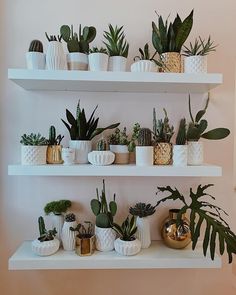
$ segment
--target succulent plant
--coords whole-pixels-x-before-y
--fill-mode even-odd
[[[29,135],[23,134],[21,137],[20,143],[24,145],[31,146],[41,146],[48,145],[48,140],[39,133],[37,134],[32,133]]]
[[[56,215],[61,215],[61,214],[66,212],[69,207],[71,207],[72,204],[70,200],[61,200],[57,201],[54,201],[47,203],[45,207],[44,206],[44,211],[46,215],[52,213]]]
[[[41,41],[39,40],[32,40],[30,44],[29,49],[28,51],[31,52],[39,52],[43,53],[43,45]]]
[[[65,216],[65,221],[68,222],[72,222],[76,221],[76,217],[74,213],[67,213]]]
[[[90,52],[88,53],[101,53],[108,54],[107,49],[102,47],[98,48],[99,47],[94,47],[88,51]]]
[[[141,48],[139,48],[140,57],[139,55],[138,57],[138,55],[134,57],[134,61],[141,60],[146,60],[155,61],[153,62],[157,63],[155,59],[154,58],[155,54],[151,56],[149,48],[149,44],[147,43],[145,44],[143,49]]]
[[[137,142],[140,130],[140,125],[139,123],[135,123],[133,127],[133,129],[132,133],[131,138],[128,144],[128,151],[130,152],[134,152],[135,150],[135,149]]]
[[[156,115],[156,111],[154,107],[153,112],[153,128],[154,140],[154,144],[162,142],[169,143],[174,133],[174,127],[169,124],[169,119],[167,113],[167,112],[164,108],[163,110],[165,115],[164,120],[160,119],[161,120],[157,120]]]
[[[208,41],[206,41],[199,36],[198,40],[197,38],[196,38],[193,44],[190,42],[189,47],[185,46],[182,47],[184,47],[183,54],[185,56],[194,56],[198,55],[201,56],[205,56],[209,54],[211,52],[216,51],[216,49],[217,45],[213,45],[214,43],[214,41],[212,41],[210,35],[207,40]]]
[[[135,240],[135,236],[134,236],[137,230],[136,223],[136,219],[134,215],[133,217],[132,215],[131,220],[128,215],[127,217],[124,221],[121,226],[115,223],[112,224],[112,227],[116,232],[119,236],[121,240],[126,241],[130,241]]]
[[[57,36],[53,35],[51,35],[49,36],[46,31],[45,33],[46,37],[49,42],[56,41],[61,42],[62,36],[58,35]]]
[[[109,145],[128,145],[129,143],[128,137],[126,133],[126,127],[124,127],[122,131],[118,128],[116,128],[113,134],[112,134],[108,137],[108,141]]]
[[[121,123],[116,123],[108,126],[104,128],[97,128],[99,118],[94,119],[94,114],[98,106],[96,106],[91,115],[88,121],[86,118],[85,111],[86,110],[80,108],[80,100],[77,105],[76,117],[73,116],[71,112],[67,109],[66,110],[66,116],[69,123],[69,124],[62,119],[61,119],[63,123],[64,123],[70,134],[71,140],[90,140],[92,139],[96,136],[102,133],[104,130],[116,128]]]
[[[110,228],[112,223],[113,223],[113,218],[115,215],[117,211],[117,205],[115,201],[115,193],[113,199],[108,205],[106,198],[105,186],[105,182],[103,179],[103,190],[102,188],[101,196],[99,196],[98,189],[96,189],[97,197],[97,199],[92,199],[90,203],[90,204],[92,211],[96,217],[96,226],[103,228]]]
[[[151,146],[152,137],[152,133],[150,129],[148,128],[141,128],[139,132],[138,139],[138,146]]]
[[[91,238],[94,234],[94,229],[93,224],[89,221],[84,221],[84,224],[79,223],[75,228],[71,227],[70,228],[71,231],[76,231],[78,232],[77,237],[82,238]]]
[[[104,31],[104,35],[103,35],[106,40],[106,42],[103,42],[107,48],[107,50],[110,56],[122,56],[126,58],[127,58],[129,49],[129,45],[125,39],[124,31],[123,30],[123,26],[119,27],[115,26],[114,28],[110,23],[109,25],[109,31]]]
[[[183,117],[180,121],[178,130],[176,138],[176,145],[185,145],[186,143],[187,138],[186,129],[186,119],[184,118]]]
[[[96,150],[99,151],[106,151],[107,147],[107,143],[105,139],[101,139],[97,142],[96,146]]]
[[[140,203],[136,203],[134,207],[130,207],[129,209],[129,213],[134,216],[137,216],[141,218],[153,215],[154,214],[156,210],[155,211],[155,206],[153,206],[150,204],[143,203],[139,202]]]
[[[40,237],[37,239],[41,242],[53,240],[57,233],[56,229],[54,228],[53,230],[49,230],[47,231],[45,227],[44,219],[41,215],[38,219],[39,232],[40,236]]]
[[[56,134],[56,130],[54,126],[50,126],[49,131],[49,136],[48,145],[60,145],[61,142],[64,137],[65,136],[58,135],[57,137]]]

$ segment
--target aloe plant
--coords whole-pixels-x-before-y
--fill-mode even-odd
[[[137,230],[136,224],[136,220],[135,216],[132,216],[130,219],[128,215],[127,217],[124,221],[121,226],[116,223],[114,223],[113,222],[112,227],[116,232],[119,236],[121,240],[126,241],[130,241],[135,240],[135,236],[134,236]]]
[[[99,53],[108,54],[107,49],[102,47],[98,48],[99,47],[94,47],[89,50],[90,55],[92,53]]]
[[[216,50],[217,45],[214,45],[214,41],[212,41],[210,35],[206,41],[199,36],[199,38],[196,38],[193,44],[190,42],[189,46],[182,46],[184,47],[183,54],[185,56],[194,56],[198,55],[201,56],[205,56],[212,52]]]

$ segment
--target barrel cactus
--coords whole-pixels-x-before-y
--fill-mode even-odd
[[[138,139],[138,145],[141,146],[151,146],[151,130],[148,128],[141,128],[139,132]]]
[[[32,40],[30,44],[29,49],[28,51],[31,52],[39,52],[43,53],[43,45],[41,41],[39,40]]]
[[[97,142],[96,146],[96,150],[99,151],[106,151],[107,147],[107,143],[106,140],[102,139],[101,139]]]

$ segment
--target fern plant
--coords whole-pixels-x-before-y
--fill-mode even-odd
[[[177,189],[173,189],[169,186],[163,187],[158,187],[158,192],[165,192],[170,194],[157,202],[156,207],[161,203],[170,200],[180,200],[184,205],[180,210],[177,216],[177,224],[180,224],[181,216],[183,214],[188,210],[190,210],[190,227],[192,243],[192,249],[194,250],[197,244],[200,234],[201,227],[205,222],[206,228],[204,233],[203,246],[203,253],[205,257],[209,248],[210,252],[210,256],[213,261],[215,256],[216,242],[216,238],[218,238],[219,244],[219,251],[222,256],[226,249],[227,250],[229,263],[231,263],[233,259],[233,255],[231,254],[236,254],[236,236],[231,230],[227,222],[223,219],[222,214],[228,215],[224,210],[217,206],[207,201],[201,199],[202,197],[207,196],[214,200],[216,199],[205,191],[214,184],[209,184],[204,186],[199,185],[195,193],[194,193],[192,188],[190,188],[190,196],[191,202],[189,205],[186,201],[185,198]]]

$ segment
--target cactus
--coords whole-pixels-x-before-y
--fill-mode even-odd
[[[154,107],[153,112],[153,129],[154,139],[154,143],[164,142],[166,143],[170,143],[170,141],[174,133],[174,127],[169,125],[169,119],[167,113],[165,109],[163,109],[165,115],[164,120],[160,119],[161,120],[157,120],[156,115],[156,111]]]
[[[31,133],[30,135],[23,134],[21,137],[20,143],[24,145],[35,146],[39,146],[46,145],[48,144],[48,140],[44,137],[42,137],[40,133],[36,134]]]
[[[183,117],[180,121],[179,127],[176,139],[176,145],[185,145],[186,141],[186,119],[184,118]]]
[[[39,231],[41,237],[45,232],[46,230],[44,220],[42,216],[41,215],[38,219]]]
[[[64,137],[65,136],[58,135],[56,138],[56,128],[54,126],[50,126],[49,131],[49,140],[48,144],[51,145],[60,145],[61,142]]]
[[[139,134],[140,129],[140,125],[139,123],[135,123],[133,127],[132,135],[131,136],[131,140],[129,142],[128,147],[128,151],[130,152],[134,152],[135,150],[135,149],[137,142]]]
[[[98,48],[99,47],[92,47],[94,48],[90,49],[89,50],[90,55],[92,53],[99,53],[108,54],[107,49],[102,47]]]
[[[76,235],[80,238],[90,238],[92,237],[94,233],[92,232],[94,232],[93,225],[90,221],[84,221],[84,224],[79,223],[75,228],[71,227],[70,228],[71,231],[77,231],[78,233],[78,235]]]
[[[108,139],[109,145],[127,145],[129,144],[128,137],[126,133],[126,127],[124,127],[122,132],[119,128],[116,128],[114,133],[110,135]]]
[[[115,195],[114,193],[113,201],[110,201],[108,206],[108,204],[106,198],[105,186],[105,182],[103,179],[103,187],[102,192],[100,198],[99,196],[98,189],[96,189],[97,195],[97,199],[92,199],[90,203],[90,204],[92,211],[96,217],[96,226],[103,228],[110,228],[113,221],[113,217],[114,217],[117,211],[117,205],[115,201]]]
[[[107,147],[107,145],[106,140],[102,139],[101,139],[97,142],[96,146],[96,150],[99,151],[105,151]]]
[[[51,35],[49,36],[46,31],[45,33],[46,37],[49,42],[56,41],[61,42],[62,36],[60,35],[54,36],[56,35]]]
[[[40,236],[40,237],[37,239],[41,242],[53,240],[57,233],[56,229],[54,227],[53,230],[49,230],[47,231],[45,227],[44,219],[41,215],[38,219],[39,232]]]
[[[74,213],[69,213],[65,215],[65,221],[68,222],[74,222],[76,219],[76,217]]]
[[[141,130],[140,128],[138,139],[138,145],[141,146],[151,146],[151,130],[148,128],[142,128]]]
[[[39,40],[32,40],[30,44],[29,49],[28,51],[31,52],[39,52],[43,53],[43,45],[41,41]]]
[[[150,204],[142,203],[141,202],[136,204],[134,205],[136,206],[129,208],[129,213],[134,216],[139,216],[141,218],[149,216],[154,214],[156,210],[155,211],[155,207]]]

